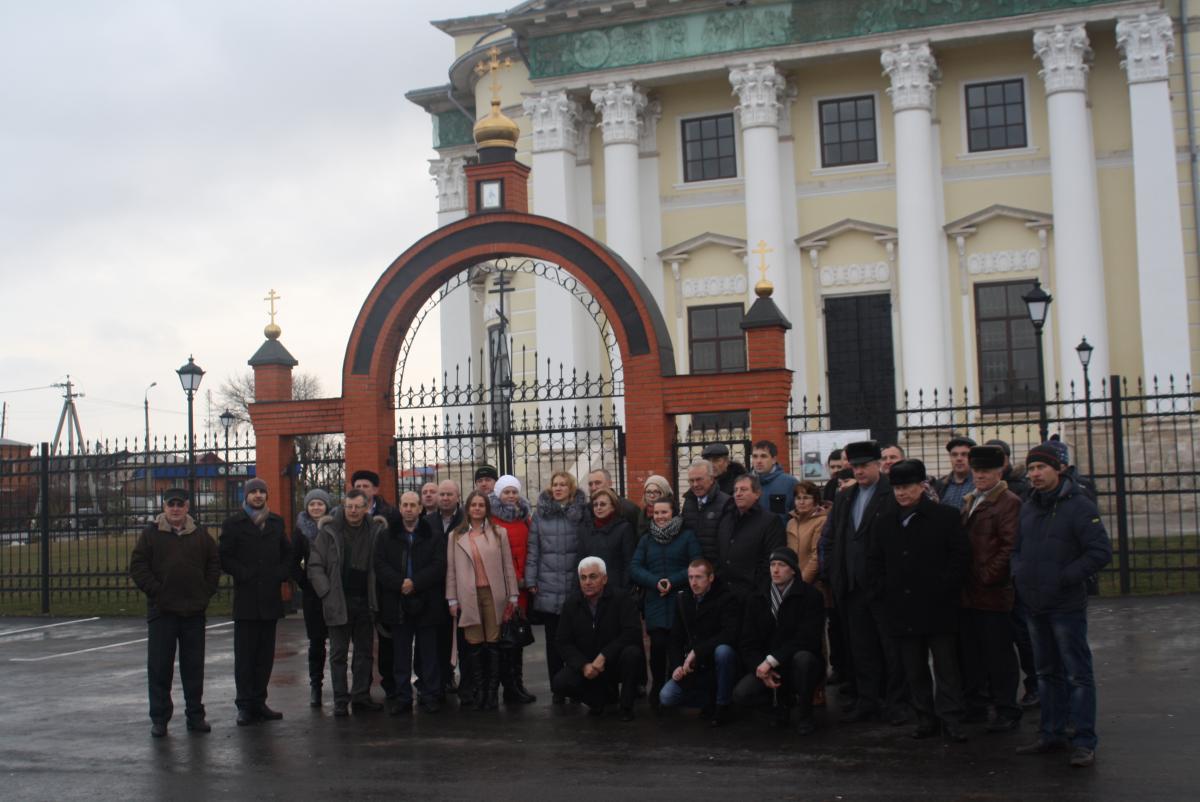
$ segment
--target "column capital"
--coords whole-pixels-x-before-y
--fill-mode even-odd
[[[581,105],[577,123],[576,158],[577,164],[584,164],[590,162],[591,156],[590,150],[592,129],[596,126],[596,116],[594,110]]]
[[[578,120],[580,113],[580,105],[563,90],[552,92],[543,90],[539,95],[528,97],[523,101],[523,111],[530,118],[533,137],[532,151],[536,153],[554,151],[575,152],[578,134]]]
[[[884,50],[881,55],[881,63],[885,75],[892,81],[887,90],[894,112],[915,109],[932,111],[934,98],[935,82],[939,76],[937,64],[928,43],[911,44],[905,43],[898,47]]]
[[[786,79],[778,71],[773,63],[751,63],[735,66],[730,69],[729,78],[733,91],[739,98],[738,112],[743,130],[759,126],[778,127],[781,105],[780,96],[786,86]]]
[[[461,156],[448,156],[430,161],[429,173],[437,184],[439,204],[439,212],[461,211],[467,208],[465,167],[466,159]]]
[[[632,82],[615,83],[611,82],[605,86],[592,89],[591,100],[601,118],[600,124],[605,145],[623,143],[637,144],[639,140],[640,114],[647,102],[647,96]]]
[[[1168,80],[1169,64],[1173,60],[1175,48],[1173,22],[1167,13],[1153,15],[1142,14],[1135,18],[1123,18],[1118,21],[1116,28],[1117,45],[1123,56],[1121,66],[1126,70],[1128,83],[1132,84]]]
[[[1067,27],[1060,24],[1050,28],[1036,29],[1034,36],[1034,51],[1043,66],[1038,75],[1044,80],[1047,95],[1062,92],[1086,92],[1091,51],[1089,39],[1083,24]]]

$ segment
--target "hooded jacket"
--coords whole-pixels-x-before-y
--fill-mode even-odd
[[[317,538],[313,543],[309,554],[307,572],[310,585],[321,601],[326,624],[330,626],[342,626],[348,623],[348,611],[343,582],[343,565],[348,525],[345,519],[343,509],[339,507],[320,520]],[[369,609],[378,610],[374,555],[377,538],[390,526],[383,516],[364,517],[362,542],[353,544],[352,549],[363,548],[369,556],[366,582]]]
[[[796,477],[783,471],[779,464],[775,463],[767,473],[757,475],[763,491],[757,503],[767,512],[773,512],[779,520],[781,527],[786,527],[791,512],[794,508],[794,490],[799,481]]]
[[[1080,611],[1087,608],[1085,578],[1099,571],[1110,562],[1112,555],[1111,543],[1096,506],[1068,477],[1064,476],[1056,488],[1048,492],[1034,491],[1022,506],[1017,538],[1011,560],[1013,579],[1022,603],[1031,614]]]
[[[191,516],[187,516],[180,533],[176,534],[164,514],[159,514],[153,523],[141,532],[131,555],[129,569],[132,580],[147,597],[150,611],[186,615],[203,613],[217,590],[221,571],[216,541],[205,528],[197,525]]]
[[[533,605],[536,611],[551,614],[559,614],[569,594],[578,588],[576,551],[578,543],[578,529],[590,512],[584,492],[577,490],[574,498],[564,505],[556,502],[548,490],[541,493],[530,526],[525,572],[525,587],[537,587]]]

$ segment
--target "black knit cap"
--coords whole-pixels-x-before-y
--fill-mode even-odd
[[[377,487],[380,485],[380,476],[376,472],[364,469],[356,471],[352,474],[351,481],[351,486],[360,479],[364,479],[368,481],[373,485]]]
[[[962,435],[955,435],[947,442],[945,447],[947,452],[951,451],[954,448],[964,446],[971,448],[977,447],[976,441],[969,437]]]
[[[999,469],[1004,467],[1005,453],[1000,447],[991,445],[984,445],[971,448],[969,454],[969,464],[971,468],[980,470]]]
[[[497,468],[489,464],[481,465],[475,472],[473,480],[477,481],[482,478],[499,479],[499,474]]]
[[[788,564],[798,575],[799,571],[799,564],[798,557],[795,551],[788,547],[782,547],[772,551],[769,558],[769,562],[779,561]]]
[[[922,461],[917,459],[906,459],[893,464],[888,474],[889,481],[892,487],[922,483],[927,479],[926,467]]]

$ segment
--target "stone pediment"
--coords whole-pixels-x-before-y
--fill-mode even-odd
[[[872,223],[851,218],[847,218],[809,233],[802,235],[795,240],[797,246],[803,250],[821,249],[825,248],[830,240],[848,232],[855,231],[865,233],[884,244],[893,243],[898,239],[898,233],[895,227]]]
[[[948,223],[943,227],[948,236],[968,236],[975,233],[980,226],[996,218],[1016,220],[1032,230],[1053,228],[1053,218],[1052,214],[998,204],[994,204],[981,210]]]
[[[746,243],[745,239],[709,232],[705,232],[663,249],[657,254],[660,259],[667,261],[685,259],[692,253],[710,245],[714,245],[727,248],[739,254],[744,254],[746,249]]]

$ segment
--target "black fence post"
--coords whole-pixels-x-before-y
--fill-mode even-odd
[[[39,512],[41,595],[41,613],[50,614],[50,551],[51,547],[50,528],[50,444],[43,441],[40,445],[39,468],[39,495],[40,499]]]
[[[1118,537],[1119,575],[1119,587],[1122,595],[1128,595],[1131,591],[1128,532],[1124,433],[1123,429],[1124,417],[1121,377],[1113,374],[1110,378],[1110,396],[1112,407],[1112,426],[1114,483]]]

